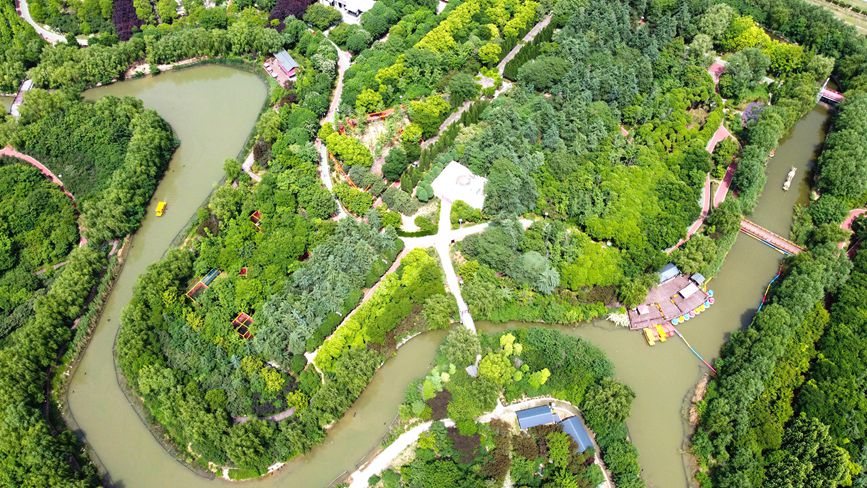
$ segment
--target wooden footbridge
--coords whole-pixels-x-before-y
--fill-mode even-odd
[[[742,219],[740,225],[740,231],[745,234],[756,239],[779,252],[786,255],[792,255],[797,254],[803,251],[801,247],[789,240],[747,219]]]

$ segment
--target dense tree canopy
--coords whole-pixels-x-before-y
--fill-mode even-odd
[[[20,308],[21,315],[26,315],[28,309],[32,309],[31,299],[35,290],[40,287],[40,279],[33,275],[40,267],[61,262],[77,242],[78,234],[73,203],[62,193],[58,187],[49,181],[35,168],[10,158],[0,160],[0,187],[3,191],[0,201],[0,289],[0,312],[4,317],[12,315]],[[19,323],[11,318],[0,330],[0,337],[5,336]]]

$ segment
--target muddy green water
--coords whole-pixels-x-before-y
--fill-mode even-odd
[[[268,88],[256,75],[220,66],[202,66],[102,87],[86,92],[84,98],[93,99],[109,95],[138,97],[170,123],[181,143],[157,189],[141,228],[134,237],[123,269],[107,302],[94,336],[71,382],[68,401],[71,413],[88,441],[115,480],[126,486],[172,486],[171,468],[179,467],[157,444],[127,402],[117,383],[112,350],[122,310],[130,298],[134,284],[146,267],[158,260],[222,177],[224,160],[238,154],[266,98]],[[155,217],[154,209],[158,200],[167,200],[168,206],[163,217]]]
[[[824,139],[825,124],[829,116],[829,109],[823,105],[818,105],[797,124],[777,149],[774,157],[769,160],[767,170],[767,184],[754,213],[750,219],[766,228],[788,238],[792,220],[792,207],[799,202],[807,202],[810,186],[809,182],[814,170],[815,160],[819,146]],[[796,175],[789,190],[783,192],[782,187],[788,173],[793,166],[797,168]]]
[[[636,394],[628,424],[631,437],[639,452],[643,475],[649,486],[661,488],[687,487],[687,478],[681,451],[686,447],[687,411],[694,386],[705,373],[706,369],[677,337],[651,347],[647,346],[641,335],[612,325],[606,321],[599,321],[579,328],[554,326],[567,334],[584,338],[601,348],[615,365],[617,377],[631,387]],[[680,330],[693,347],[708,360],[718,356],[720,348],[732,332],[747,325],[752,318],[768,282],[776,272],[782,255],[742,233],[729,254],[721,271],[709,284],[717,299],[715,305],[701,316],[686,323]],[[758,223],[787,237],[791,226],[793,205],[807,198],[809,173],[824,135],[824,126],[828,116],[827,108],[819,106],[802,119],[783,142],[768,164],[768,183],[752,218]],[[789,191],[782,191],[782,184],[792,165],[799,169]],[[480,330],[496,330],[505,327],[480,323]],[[526,326],[518,323],[505,326]]]
[[[255,75],[220,66],[204,66],[116,84],[89,91],[84,96],[91,99],[108,95],[133,96],[142,99],[147,107],[155,109],[172,125],[181,143],[151,204],[144,224],[134,238],[126,263],[110,296],[95,334],[71,383],[68,401],[72,416],[114,484],[125,487],[179,487],[212,486],[223,482],[206,480],[193,473],[165,452],[129,405],[117,383],[112,351],[121,311],[128,301],[137,278],[148,265],[158,260],[223,175],[223,161],[240,150],[266,96],[266,87]],[[387,362],[346,416],[332,428],[326,441],[307,455],[294,460],[275,476],[259,482],[255,486],[324,486],[346,471],[354,470],[356,463],[381,441],[395,417],[406,385],[431,367],[436,347],[443,338],[443,333],[429,333],[412,340],[402,348],[398,356]],[[167,200],[168,206],[164,217],[156,218],[152,213],[157,200]]]
[[[116,485],[127,487],[201,487],[227,483],[202,479],[169,456],[141,422],[117,385],[112,350],[122,308],[130,298],[133,285],[146,266],[158,260],[222,175],[222,161],[237,154],[265,97],[265,87],[255,76],[224,67],[206,66],[113,85],[86,92],[88,99],[112,94],[137,96],[171,123],[182,143],[159,187],[143,227],[135,237],[126,264],[109,299],[95,335],[70,385],[69,407],[79,428]],[[681,456],[685,432],[685,404],[694,385],[704,372],[697,360],[676,340],[649,348],[640,335],[599,322],[578,328],[559,328],[587,339],[603,349],[616,366],[618,376],[638,393],[629,422],[631,435],[640,452],[644,476],[652,487],[687,486]],[[383,366],[348,414],[332,428],[325,442],[307,455],[294,460],[269,479],[252,482],[256,486],[324,487],[345,472],[353,470],[360,459],[379,444],[397,410],[407,383],[428,370],[443,334],[431,333],[413,339]],[[715,357],[728,334],[749,322],[764,287],[778,266],[780,255],[752,239],[740,236],[721,271],[711,284],[718,297],[717,305],[682,330],[691,343],[708,358]],[[818,108],[801,121],[770,163],[768,186],[754,218],[761,224],[785,234],[791,221],[791,203],[803,196],[808,167],[821,140],[826,113]],[[784,175],[794,163],[800,168],[792,191],[782,192],[778,174]],[[158,199],[169,201],[165,217],[155,218],[152,209]],[[482,324],[483,331],[495,328]]]
[[[13,97],[0,96],[0,108],[2,108],[2,113],[4,114],[8,113],[8,111],[12,104],[14,99]]]

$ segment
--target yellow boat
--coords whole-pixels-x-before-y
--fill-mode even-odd
[[[164,201],[159,201],[155,211],[156,216],[162,216],[164,213],[167,203]]]
[[[644,328],[642,330],[644,334],[646,340],[649,346],[651,346],[655,345],[655,339],[654,334],[651,329],[652,328]]]
[[[663,327],[661,325],[657,324],[658,325],[655,325],[656,330],[659,337],[660,342],[665,342],[667,339],[667,334]]]

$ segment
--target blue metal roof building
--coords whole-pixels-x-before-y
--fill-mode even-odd
[[[551,406],[545,405],[516,412],[519,425],[521,429],[525,429],[537,426],[556,423],[560,420],[550,407]]]
[[[572,416],[560,422],[561,429],[575,441],[578,446],[578,452],[583,452],[589,448],[593,447],[593,443],[587,430],[578,416]]]
[[[672,263],[668,263],[660,270],[658,274],[659,278],[658,282],[661,284],[666,282],[674,278],[680,274],[680,270]]]
[[[280,67],[286,74],[290,76],[294,74],[294,70],[300,67],[300,66],[288,52],[284,49],[274,54],[275,58],[278,63]]]

